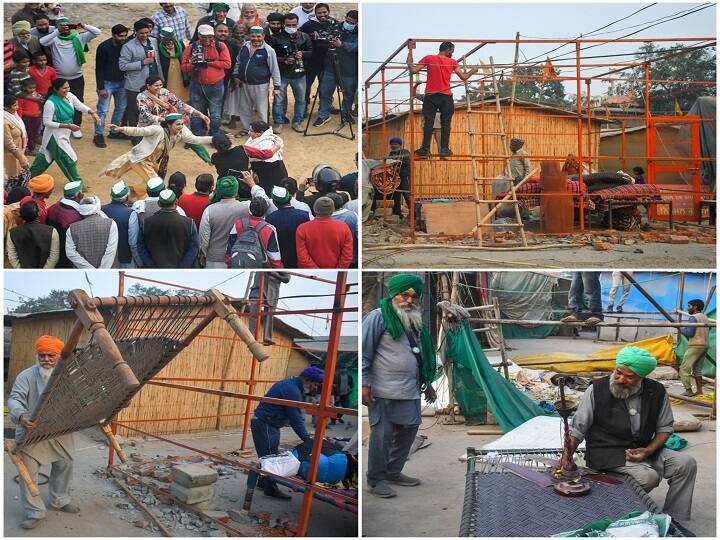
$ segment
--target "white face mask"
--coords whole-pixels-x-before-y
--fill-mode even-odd
[[[286,33],[291,34],[291,35],[296,33],[297,32],[297,28],[293,27],[286,27],[285,29]]]

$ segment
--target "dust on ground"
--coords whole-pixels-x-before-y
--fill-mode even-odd
[[[106,468],[108,452],[106,437],[95,428],[75,433],[76,449],[71,490],[72,502],[80,507],[80,514],[69,514],[48,508],[46,517],[35,529],[27,531],[20,528],[20,523],[24,518],[15,476],[17,472],[6,453],[4,459],[4,537],[140,537],[163,536],[149,517],[108,477]],[[120,443],[130,459],[122,468],[131,470],[136,477],[145,482],[154,482],[161,487],[169,485],[163,475],[167,476],[171,463],[200,461],[218,471],[218,481],[214,484],[215,492],[208,510],[228,513],[230,518],[226,523],[248,536],[292,536],[298,523],[303,493],[292,493],[292,501],[282,501],[266,497],[259,488],[255,491],[249,515],[241,512],[247,477],[242,471],[229,465],[213,463],[199,455],[158,440],[119,438]],[[226,537],[223,527],[167,501],[161,493],[146,489],[139,483],[125,480],[131,490],[170,531],[173,536],[204,537]],[[308,536],[358,537],[357,515],[317,500],[313,501]],[[169,435],[172,439],[208,452],[222,454],[236,450],[240,446],[241,430],[234,429],[211,432]],[[326,437],[351,438],[357,428],[357,418],[345,415],[346,424],[327,425]],[[227,455],[231,459],[244,462],[257,460],[251,445],[248,450]],[[282,443],[290,445],[297,438],[290,428],[283,428],[281,436]],[[47,485],[40,485],[41,495],[47,503]],[[306,427],[311,434],[314,430],[307,415]],[[42,467],[41,473],[48,473],[49,467]],[[5,427],[12,425],[6,417]],[[248,441],[253,444],[249,432]]]
[[[355,140],[349,140],[335,135],[309,136],[294,132],[287,124],[280,136],[285,141],[284,160],[289,175],[299,181],[310,176],[313,169],[317,164],[326,164],[334,166],[343,174],[356,170],[354,156],[358,150],[357,121],[354,126]],[[134,21],[142,17],[149,17],[160,8],[158,4],[112,3],[62,3],[65,14],[72,19],[77,19],[102,29],[102,34],[90,42],[84,71],[85,83],[85,101],[94,111],[98,103],[95,79],[95,56],[98,44],[111,37],[110,28],[115,24],[121,23],[131,28]],[[98,174],[115,158],[131,149],[130,141],[106,139],[107,148],[101,149],[93,146],[94,125],[91,117],[84,115],[82,126],[83,139],[71,139],[71,143],[78,156],[78,169],[86,184],[88,194],[99,196],[104,203],[109,201],[110,187],[118,180],[106,177],[99,178]],[[215,167],[204,163],[190,150],[184,150],[181,145],[172,151],[167,172],[183,171],[187,178],[187,192],[192,192],[196,175],[207,173],[216,175]],[[56,179],[56,188],[48,202],[53,203],[62,197],[62,185],[67,181],[54,163],[46,172]],[[287,12],[298,4],[293,2],[273,4],[256,4],[259,14],[263,17],[273,11]],[[12,35],[10,21],[12,14],[22,8],[23,4],[4,4],[4,29],[6,38]],[[349,9],[357,9],[357,4],[341,3],[331,5],[331,15],[340,19]],[[191,28],[193,30],[199,18],[205,14],[193,5],[180,3],[188,12]],[[332,115],[331,122],[319,128],[310,126],[308,133],[318,133],[333,130],[340,125],[339,115]],[[140,178],[130,171],[124,179],[131,185],[139,182]],[[292,92],[288,87],[288,111],[292,111],[294,103]],[[315,120],[319,104],[318,98],[311,121]],[[106,129],[112,114],[112,108],[106,116]],[[233,145],[242,144],[245,139],[233,139]],[[341,132],[349,136],[349,130],[346,125]],[[207,146],[211,155],[215,150]]]
[[[664,222],[651,222],[645,231],[595,230],[572,234],[554,235],[535,233],[531,228],[526,228],[529,250],[508,250],[508,246],[520,241],[515,232],[496,233],[493,244],[497,249],[487,245],[483,250],[473,249],[479,244],[471,237],[432,235],[418,231],[413,246],[407,220],[399,222],[389,217],[390,223],[377,216],[363,223],[363,267],[368,269],[403,268],[563,268],[672,268],[687,269],[714,268],[716,264],[716,228],[677,224],[670,231]],[[442,245],[443,249],[422,247],[429,244]],[[382,246],[393,246],[393,249],[377,249]],[[557,247],[543,248],[551,244]]]

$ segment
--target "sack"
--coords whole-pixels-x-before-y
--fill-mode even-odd
[[[298,472],[301,462],[290,452],[285,452],[278,455],[273,455],[260,458],[261,468],[264,471],[270,472],[278,475],[288,477],[295,476]]]
[[[266,268],[270,267],[268,255],[264,247],[259,232],[268,224],[264,222],[258,223],[256,228],[250,225],[248,218],[242,218],[240,221],[243,227],[243,232],[237,236],[237,238],[231,249],[230,256],[230,268]]]

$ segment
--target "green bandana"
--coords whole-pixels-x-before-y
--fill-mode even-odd
[[[210,204],[216,203],[222,199],[232,197],[236,195],[239,189],[239,181],[233,176],[225,176],[218,179],[215,187],[215,191]]]
[[[422,280],[419,276],[410,274],[398,274],[389,280],[388,287],[390,296],[382,299],[380,305],[385,327],[394,340],[399,340],[406,332],[392,304],[394,296],[411,288],[421,295],[424,288]],[[438,377],[435,348],[427,328],[423,325],[420,332],[420,345],[422,357],[421,380],[422,385],[431,385]]]
[[[61,124],[69,124],[73,123],[74,107],[58,95],[54,93],[47,99],[55,105],[55,112],[53,120]]]
[[[65,41],[72,41],[77,61],[81,65],[87,62],[84,53],[89,51],[89,48],[87,44],[83,46],[76,31],[71,31],[68,35],[64,36],[58,34],[58,38]]]

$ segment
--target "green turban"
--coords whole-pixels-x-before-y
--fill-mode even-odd
[[[215,188],[215,193],[212,199],[211,204],[219,201],[220,199],[234,197],[237,193],[239,189],[239,184],[237,179],[233,176],[225,176],[218,179]]]
[[[391,298],[411,288],[420,295],[424,292],[424,282],[420,276],[413,274],[396,274],[388,282],[388,291]]]
[[[16,35],[21,31],[30,31],[31,27],[31,25],[28,21],[22,20],[23,21],[18,21],[12,25],[12,30],[14,35]]]
[[[226,13],[230,11],[230,7],[228,4],[224,3],[216,3],[212,4],[212,13],[214,14],[218,11],[222,11],[226,12]]]
[[[616,366],[624,366],[630,369],[637,375],[644,378],[652,372],[657,366],[657,361],[655,357],[646,350],[642,348],[634,346],[627,346],[619,351],[616,360]]]
[[[393,297],[412,288],[417,294],[422,294],[424,290],[424,284],[421,276],[413,274],[397,274],[388,281],[388,288],[389,296],[382,299],[380,305],[385,327],[394,340],[398,340],[407,333],[393,306]],[[435,349],[428,329],[423,325],[420,331],[420,349],[422,358],[421,381],[423,385],[431,385],[438,377]]]

